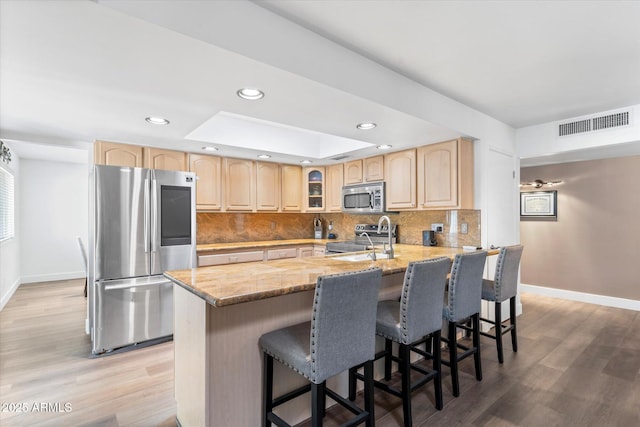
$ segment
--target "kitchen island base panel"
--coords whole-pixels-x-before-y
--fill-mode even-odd
[[[262,375],[262,356],[258,343],[259,337],[264,333],[310,320],[314,294],[312,290],[223,307],[214,307],[198,296],[180,286],[174,285],[174,296],[175,393],[177,404],[177,419],[182,427],[233,425],[261,425]],[[307,382],[289,368],[279,363],[274,363],[274,395],[280,395]],[[307,394],[278,407],[278,412],[284,418],[297,423],[310,418],[310,402]],[[379,299],[392,299],[400,296],[403,274],[383,275]],[[345,397],[348,392],[348,376],[346,372],[328,379],[328,386]],[[377,378],[382,378],[384,371],[383,362],[377,364],[374,373]],[[327,407],[335,404],[331,399],[327,399]],[[376,346],[382,348],[384,340],[379,340]]]

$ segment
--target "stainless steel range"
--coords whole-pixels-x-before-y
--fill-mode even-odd
[[[349,241],[331,242],[326,244],[326,254],[365,251],[371,246],[367,238],[367,234],[374,245],[382,245],[389,240],[389,232],[391,232],[391,239],[392,243],[396,243],[397,225],[393,224],[390,231],[387,224],[382,225],[378,234],[378,224],[356,224],[354,228],[354,240]]]

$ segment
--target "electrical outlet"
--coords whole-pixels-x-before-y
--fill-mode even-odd
[[[461,226],[461,234],[467,234],[468,232],[468,224],[466,223],[462,223]]]
[[[431,224],[431,230],[437,233],[441,233],[444,231],[444,227],[442,223],[435,223]]]

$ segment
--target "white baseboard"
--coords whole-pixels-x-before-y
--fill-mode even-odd
[[[11,286],[6,294],[4,295],[0,298],[0,312],[3,309],[15,292],[19,286],[20,284],[20,279],[17,279]]]
[[[66,280],[84,278],[86,277],[86,273],[83,271],[73,271],[75,272],[58,273],[37,275],[23,276],[21,279],[21,283],[25,284],[28,283],[34,283]]]
[[[627,309],[636,311],[640,311],[640,300],[634,300],[586,293],[539,286],[534,285],[520,284],[520,291],[526,293],[530,293],[563,299],[576,301],[612,307]]]

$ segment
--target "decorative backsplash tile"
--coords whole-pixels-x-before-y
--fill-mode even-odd
[[[337,213],[197,213],[197,244],[309,238],[314,238],[313,220],[318,217],[322,220],[324,231],[323,237],[327,238],[329,221],[333,222],[333,231],[337,236],[337,240],[350,240],[354,238],[354,225],[360,223],[377,223],[380,215],[357,215]],[[392,222],[398,224],[398,243],[422,245],[422,230],[429,230],[434,223],[443,223],[444,231],[435,235],[439,246],[454,247],[461,247],[465,245],[480,246],[481,242],[480,217],[480,210],[437,210],[404,212],[389,215]],[[462,224],[467,224],[467,234],[461,233]]]

